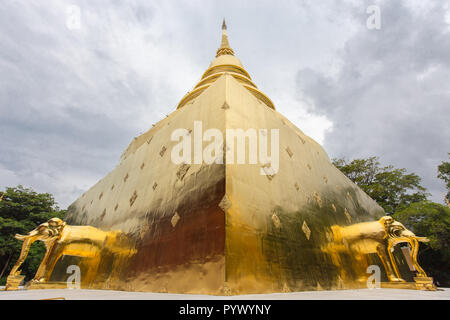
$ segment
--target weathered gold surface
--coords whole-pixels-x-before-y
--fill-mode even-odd
[[[69,206],[66,222],[50,221],[20,239],[24,239],[23,254],[34,240],[43,240],[47,246],[47,253],[34,281],[49,283],[63,283],[67,278],[66,268],[74,263],[81,268],[81,285],[85,288],[93,288],[182,293],[229,294],[258,293],[357,288],[366,286],[368,265],[377,265],[382,269],[382,283],[416,285],[411,272],[397,244],[406,243],[412,247],[411,257],[419,277],[427,277],[417,262],[418,243],[425,240],[414,235],[385,214],[381,208],[332,164],[323,148],[275,110],[272,102],[256,87],[238,59],[232,53],[224,27],[221,49],[195,89],[182,98],[176,110],[145,133],[134,139],[122,155],[118,166]],[[259,164],[175,164],[171,160],[171,151],[176,142],[170,140],[173,130],[184,128],[193,136],[194,121],[202,121],[203,130],[216,127],[225,137],[225,129],[278,129],[280,140],[279,152],[280,166],[277,172],[261,176],[261,170],[267,173],[268,168]],[[26,255],[21,254],[15,273]]]

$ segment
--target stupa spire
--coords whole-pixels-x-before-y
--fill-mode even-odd
[[[182,98],[177,107],[179,109],[196,98],[222,75],[227,74],[237,80],[243,87],[249,91],[270,108],[275,109],[274,105],[266,95],[260,91],[252,81],[250,76],[243,66],[240,60],[235,56],[232,48],[230,47],[227,34],[227,26],[224,18],[222,25],[222,37],[221,44],[217,51],[216,57],[211,63],[193,90],[189,92]]]
[[[232,48],[230,47],[228,39],[227,32],[226,34],[227,26],[225,20],[226,19],[223,19],[222,28],[222,39],[220,48],[217,50],[216,57],[218,57],[222,55],[234,55],[234,52]]]

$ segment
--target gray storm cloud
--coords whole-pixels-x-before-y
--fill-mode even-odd
[[[448,109],[449,103],[449,45],[448,2],[412,1],[407,8],[399,1],[380,1],[383,29],[373,32],[365,28],[367,2],[347,1],[216,1],[131,1],[4,0],[0,15],[0,188],[20,184],[33,187],[36,191],[53,193],[62,208],[67,206],[115,166],[122,152],[131,140],[173,111],[181,98],[198,80],[213,58],[219,41],[221,19],[227,17],[231,45],[255,82],[274,102],[278,111],[287,116],[301,129],[323,144],[331,156],[353,157],[379,155],[383,162],[406,168],[421,175],[437,200],[444,187],[436,178],[435,166],[449,153]],[[80,30],[67,28],[68,8],[75,4],[80,8]]]
[[[383,1],[379,3],[382,23],[380,30],[372,30],[362,27],[347,41],[340,54],[342,65],[338,72],[332,76],[306,68],[299,71],[297,75],[298,94],[314,112],[321,113],[333,122],[333,129],[325,134],[324,148],[334,157],[359,158],[357,157],[380,156],[382,163],[403,167],[420,175],[423,179],[424,184],[432,194],[435,201],[443,202],[444,184],[436,178],[438,164],[447,158],[450,147],[450,29],[448,18],[448,4],[440,1],[430,2],[423,8],[407,7],[404,1]],[[362,11],[370,2],[355,8],[355,17],[358,11]]]

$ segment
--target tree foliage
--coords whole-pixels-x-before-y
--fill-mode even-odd
[[[4,285],[7,275],[19,256],[21,250],[22,242],[14,238],[15,233],[26,234],[40,224],[45,222],[54,217],[62,218],[65,214],[65,210],[60,210],[51,194],[47,193],[36,193],[30,188],[26,188],[20,186],[7,188],[1,195],[2,199],[0,202],[0,283]],[[44,244],[38,241],[31,246],[28,256],[22,266],[22,274],[26,276],[26,280],[32,279],[43,257],[45,250]]]
[[[447,162],[443,161],[438,167],[438,173],[437,177],[441,179],[446,183],[447,193],[445,197],[446,202],[449,206],[450,204],[450,162]]]
[[[415,202],[426,200],[427,196],[426,190],[421,184],[421,179],[416,173],[407,173],[406,169],[402,169],[394,168],[392,165],[381,167],[377,157],[371,157],[366,159],[356,159],[349,161],[342,159],[333,159],[333,164],[372,198],[389,214],[393,214],[397,210],[406,207]]]

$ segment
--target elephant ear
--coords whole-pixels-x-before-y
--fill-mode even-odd
[[[51,230],[51,229],[48,223],[44,223],[40,225],[35,229],[37,232],[37,234],[42,235],[51,235],[49,231]]]
[[[66,224],[64,221],[58,218],[53,218],[48,221],[49,231],[48,229],[49,234],[51,237],[58,236],[61,232],[65,226]]]
[[[385,216],[380,219],[381,220],[382,220],[385,226],[389,226],[391,224],[395,221],[391,216]]]

